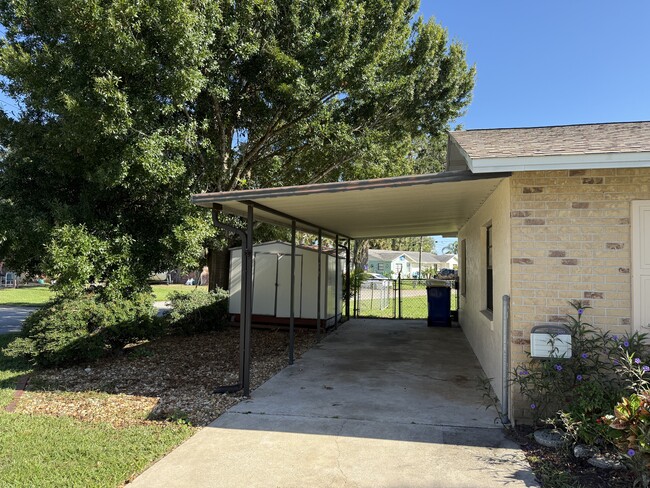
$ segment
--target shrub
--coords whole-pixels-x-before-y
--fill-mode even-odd
[[[170,295],[169,299],[172,305],[172,311],[166,316],[171,333],[194,334],[217,329],[225,325],[228,319],[228,291],[218,290],[207,293],[198,289],[189,293],[175,292]]]
[[[511,377],[529,403],[533,416],[537,422],[560,423],[575,440],[589,444],[610,439],[613,433],[604,427],[600,420],[602,416],[612,411],[617,401],[624,395],[633,391],[640,381],[635,368],[626,367],[644,355],[643,341],[646,335],[636,333],[630,336],[621,337],[600,331],[584,320],[584,313],[589,309],[580,302],[571,302],[576,314],[566,316],[572,339],[572,358],[553,357],[546,359],[532,359],[527,363],[516,367]]]
[[[143,293],[133,295],[132,299],[101,300],[97,295],[88,294],[73,298],[62,298],[49,303],[26,319],[21,337],[10,344],[6,351],[9,355],[16,356],[21,355],[27,357],[36,364],[47,367],[71,364],[96,359],[106,354],[120,350],[125,344],[153,337],[158,331],[155,322],[151,296]]]
[[[567,324],[572,334],[572,358],[531,359],[528,363],[516,367],[512,376],[512,382],[518,385],[530,404],[536,420],[555,425],[559,424],[573,441],[613,448],[617,448],[637,477],[635,486],[650,487],[650,350],[645,343],[646,335],[637,333],[621,337],[597,330],[582,320],[586,308],[579,302],[573,302],[576,314],[567,316]]]

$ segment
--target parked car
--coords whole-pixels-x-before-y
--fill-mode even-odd
[[[384,276],[377,273],[366,273],[366,278],[363,282],[361,286],[363,288],[374,288],[372,289],[388,288],[390,285],[390,279]]]
[[[444,268],[440,270],[436,276],[437,279],[448,280],[454,280],[458,278],[458,272],[457,270]]]

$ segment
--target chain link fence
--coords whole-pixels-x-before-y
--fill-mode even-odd
[[[352,304],[355,317],[403,319],[426,319],[428,315],[428,306],[426,284],[426,279],[404,279],[396,280],[387,278],[366,280],[361,284]],[[451,293],[451,317],[457,321],[458,299],[458,286],[452,286]]]

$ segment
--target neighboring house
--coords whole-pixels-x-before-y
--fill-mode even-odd
[[[650,122],[637,122],[528,128],[456,131],[449,134],[446,172],[438,174],[254,190],[194,196],[195,203],[237,215],[245,215],[255,206],[255,219],[286,226],[298,220],[306,231],[324,230],[349,242],[354,239],[424,235],[458,236],[459,242],[459,323],[500,399],[508,395],[511,418],[521,419],[529,412],[505,379],[516,364],[528,360],[531,331],[536,325],[562,323],[571,309],[569,300],[581,300],[590,305],[589,321],[597,328],[621,335],[650,329]],[[404,255],[412,270],[416,260]],[[394,260],[381,259],[384,266]]]
[[[444,254],[442,255],[436,255],[435,258],[439,261],[438,268],[440,269],[445,268],[458,270],[458,255],[454,254]]]
[[[436,255],[430,252],[408,251],[398,251],[374,249],[368,249],[368,272],[381,274],[395,279],[400,272],[403,279],[418,277],[421,265],[423,273],[430,272],[434,274],[439,270],[444,268],[457,269],[458,263],[456,255]]]

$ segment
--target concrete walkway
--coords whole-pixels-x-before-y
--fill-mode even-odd
[[[460,329],[427,328],[423,321],[355,320],[343,326],[306,354],[252,393],[252,398],[238,404],[149,469],[133,482],[132,487],[371,487],[474,488],[538,486],[517,446],[506,440],[494,421],[495,413],[484,408],[475,380],[481,369]]]

